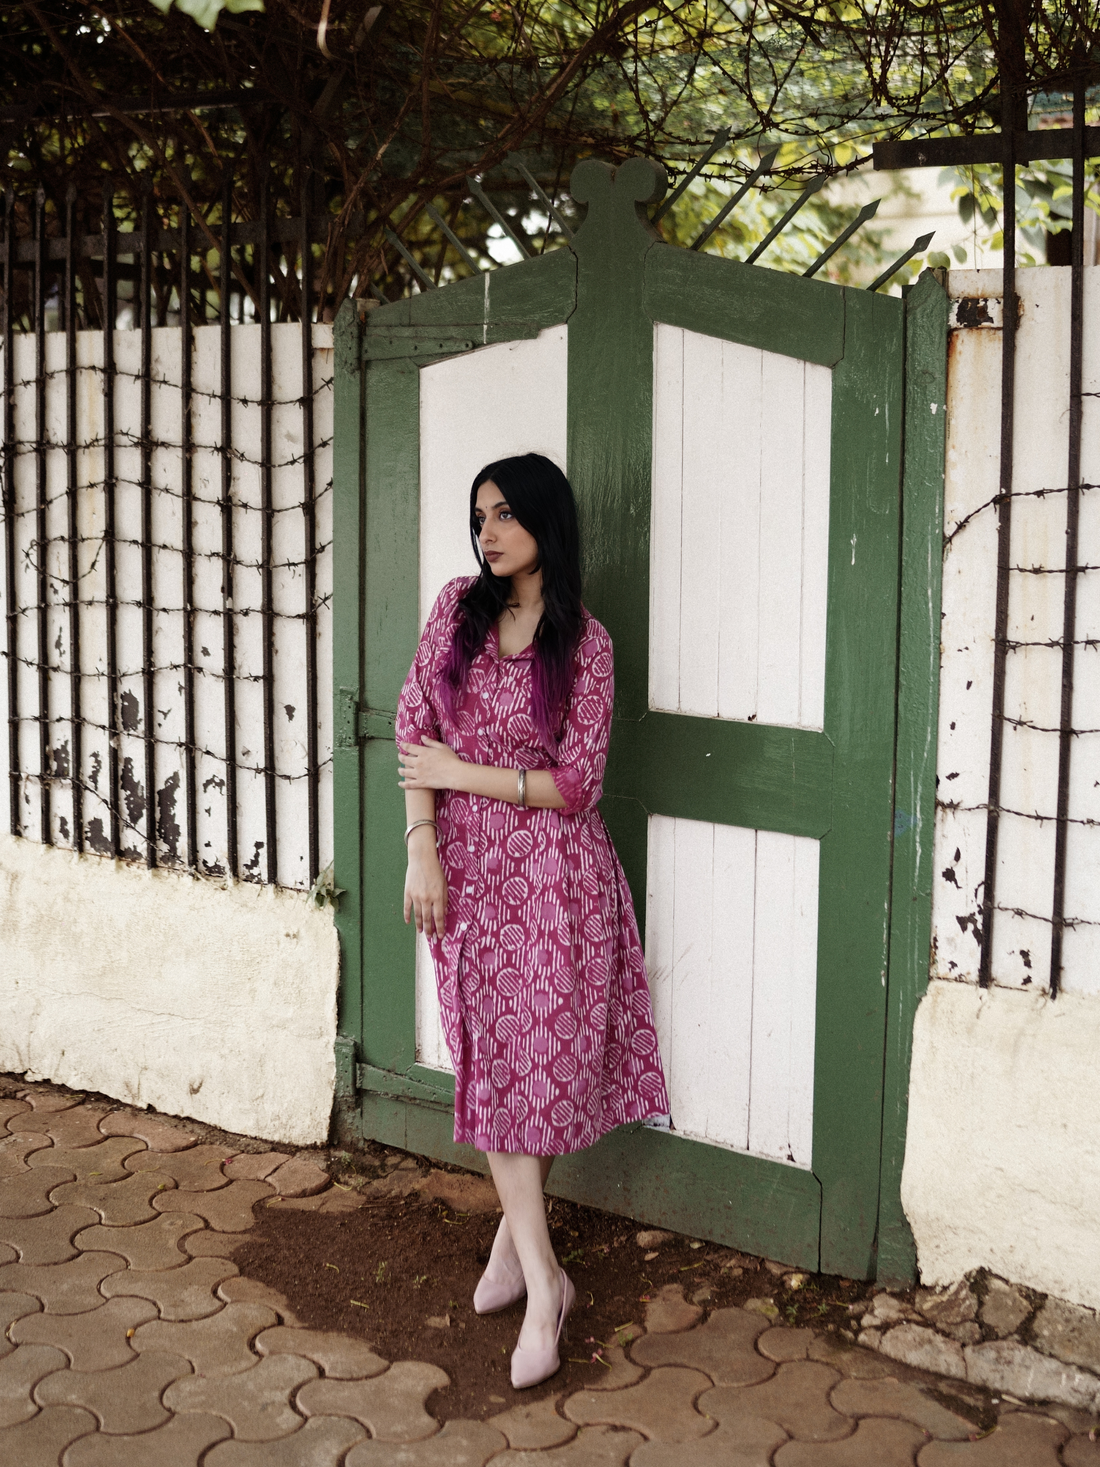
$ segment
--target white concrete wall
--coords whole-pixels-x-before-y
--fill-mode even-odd
[[[118,1099],[291,1145],[321,1143],[327,1138],[333,1090],[338,951],[331,909],[316,909],[303,893],[246,883],[217,882],[66,851],[2,834],[0,849],[0,1070],[108,1094]]]
[[[951,272],[950,295],[988,300],[990,323],[952,333],[949,360],[944,569],[931,985],[917,1018],[902,1199],[916,1238],[922,1277],[928,1283],[946,1283],[979,1266],[1069,1300],[1100,1305],[1100,1093],[1095,1080],[1100,1037],[1100,794],[1096,779],[1100,732],[1100,570],[1079,576],[1077,639],[1075,692],[1070,798],[1064,963],[1060,996],[1048,998],[1061,658],[1063,587],[1067,473],[1069,269],[1021,270],[1015,434],[1015,491],[1011,560],[1005,735],[991,989],[977,988],[988,781],[997,549],[996,514],[1000,412],[1000,272]],[[1086,271],[1084,388],[1100,392],[1100,269]],[[1079,564],[1100,566],[1100,490],[1082,493]],[[1085,398],[1082,471],[1085,484],[1100,482],[1100,397]]]
[[[1100,1307],[1100,1088],[1095,1081],[1100,1044],[1100,1003],[1094,997],[1066,994],[1051,1002],[1043,993],[938,981],[932,984],[917,1016],[910,1097],[910,1120],[902,1199],[918,1243],[921,1278],[927,1284],[949,1284],[975,1268],[986,1267],[1001,1277],[1092,1307]]]

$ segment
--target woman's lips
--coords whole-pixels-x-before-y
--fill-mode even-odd
[[[486,551],[484,554],[484,558],[492,564],[502,558],[503,552]]]

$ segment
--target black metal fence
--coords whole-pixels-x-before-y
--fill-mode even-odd
[[[217,237],[180,210],[174,229],[164,228],[147,197],[137,230],[119,231],[108,199],[100,233],[80,233],[72,201],[62,216],[48,212],[41,192],[30,202],[5,198],[2,237],[4,646],[10,831],[50,842],[214,875],[309,886],[323,869],[327,839],[323,809],[329,699],[320,696],[325,680],[330,429],[331,378],[310,281],[317,221],[273,219],[231,224],[228,206]]]

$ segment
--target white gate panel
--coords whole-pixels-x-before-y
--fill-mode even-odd
[[[649,820],[647,919],[647,959],[658,1034],[669,1088],[673,1128],[679,1133],[808,1169],[812,1160],[813,1084],[816,993],[819,842],[812,839],[656,815]]]
[[[423,368],[420,374],[420,619],[422,627],[441,588],[453,577],[476,570],[469,537],[469,490],[475,474],[490,461],[525,452],[541,452],[565,469],[567,445],[567,327],[562,325],[543,330],[534,340],[496,344]],[[425,938],[417,941],[416,1008],[416,1054],[421,1065],[447,1070],[452,1068],[442,1031],[432,961]]]
[[[659,323],[655,328],[650,701],[654,709],[819,730],[823,728],[831,434],[831,369]]]

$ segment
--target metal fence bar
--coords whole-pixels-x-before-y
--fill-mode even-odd
[[[152,507],[152,362],[152,191],[146,188],[142,201],[141,232],[141,260],[137,284],[140,291],[141,375],[140,393],[141,435],[140,465],[141,522],[142,724],[146,802],[145,811],[145,862],[150,869],[157,864],[157,817],[155,747],[153,539]]]
[[[981,988],[991,985],[1005,707],[1005,685],[1011,556],[1011,546],[1017,308],[1015,251],[1016,234],[1014,98],[1010,86],[1002,86],[1003,232],[1001,414],[998,508],[998,547],[991,726],[986,839],[982,894],[981,949],[978,980]]]
[[[319,874],[319,788],[316,566],[316,485],[314,403],[312,295],[312,250],[308,224],[309,173],[303,166],[301,201],[300,263],[301,281],[301,376],[303,439],[303,558],[307,731],[308,878],[311,886]]]
[[[754,185],[761,176],[769,171],[780,150],[777,146],[761,157],[756,167],[742,185],[704,228],[690,246],[691,250],[699,250]]]
[[[1059,745],[1050,968],[1050,994],[1056,998],[1061,986],[1065,921],[1065,890],[1073,721],[1073,706],[1077,592],[1079,568],[1079,530],[1081,487],[1081,446],[1083,411],[1083,321],[1085,166],[1085,79],[1075,77],[1073,109],[1071,300],[1069,414],[1064,591]]]
[[[36,375],[34,397],[35,442],[34,448],[36,505],[35,532],[37,666],[40,838],[44,844],[52,844],[52,826],[50,764],[50,699],[48,602],[49,589],[48,568],[49,540],[46,429],[46,408],[45,315],[46,311],[45,192],[39,188],[35,198],[33,234],[35,244],[33,309]]]
[[[116,859],[121,853],[119,757],[120,731],[120,707],[117,648],[117,589],[115,495],[115,429],[114,388],[115,384],[114,331],[117,311],[116,234],[112,192],[108,186],[104,193],[103,248],[103,370],[104,548],[106,620],[106,673],[108,700],[108,796],[111,853]]]
[[[194,525],[192,439],[192,373],[193,331],[190,284],[190,216],[187,207],[180,206],[180,268],[179,285],[181,436],[182,501],[181,510],[181,557],[183,620],[184,776],[185,832],[188,867],[195,873],[199,870],[197,826],[197,759],[195,713],[194,616]]]
[[[9,828],[12,835],[21,834],[18,672],[18,623],[16,603],[15,546],[14,428],[13,301],[15,267],[13,242],[15,237],[14,198],[9,189],[4,195],[4,237],[5,241],[3,319],[4,385],[3,504],[4,512],[4,540],[9,759]]]
[[[236,758],[234,563],[234,536],[232,490],[232,384],[230,294],[232,277],[230,220],[232,205],[231,181],[227,177],[223,191],[220,272],[220,312],[221,493],[220,498],[222,582],[223,691],[225,754],[225,779],[228,874],[235,879],[239,875]]]
[[[261,239],[253,261],[258,264],[258,304],[260,320],[261,390],[261,578],[263,749],[265,792],[265,825],[267,882],[277,883],[278,864],[277,855],[276,785],[274,721],[274,631],[272,557],[273,531],[272,462],[272,381],[270,301],[270,250],[268,239],[269,190],[265,179],[261,196]]]
[[[717,130],[709,146],[676,187],[660,205],[652,217],[652,221],[655,225],[680,198],[716,152],[728,142],[731,132],[728,127]]]
[[[69,660],[70,664],[70,764],[73,849],[79,853],[84,849],[82,690],[80,600],[78,467],[77,458],[77,317],[75,231],[75,191],[71,187],[67,195],[65,217],[65,247],[64,304],[66,379],[66,479]]]

